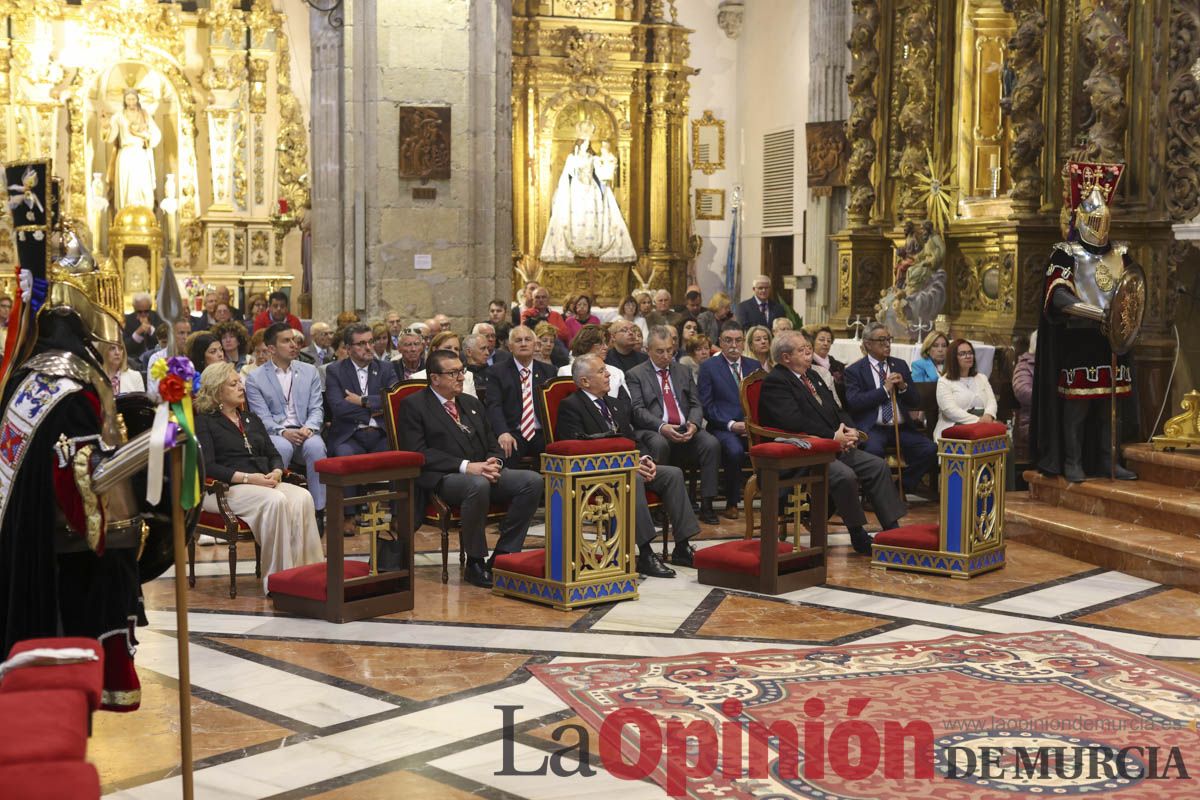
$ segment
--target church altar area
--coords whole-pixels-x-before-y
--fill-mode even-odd
[[[159,3],[152,0],[43,0],[0,6],[8,35],[0,36],[0,162],[52,157],[62,190],[66,218],[106,271],[117,276],[128,307],[131,294],[141,291],[156,293],[163,259],[169,259],[180,282],[200,287],[222,283],[251,292],[302,285],[301,224],[308,201],[307,11],[301,0],[213,0],[197,4]],[[10,220],[0,221],[0,261],[14,264]]]

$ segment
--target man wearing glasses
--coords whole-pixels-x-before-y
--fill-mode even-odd
[[[473,585],[486,589],[492,586],[492,566],[497,555],[520,552],[529,526],[543,494],[543,480],[539,472],[504,468],[501,448],[489,425],[482,403],[462,392],[465,368],[457,353],[437,349],[428,359],[429,387],[408,397],[400,407],[400,436],[403,449],[424,454],[425,462],[416,485],[425,492],[434,491],[449,505],[459,507],[461,515],[461,541],[468,558],[464,578]],[[507,505],[507,514],[499,525],[500,538],[490,559],[484,532],[488,509],[491,504]],[[424,508],[423,498],[416,507]]]
[[[362,323],[352,323],[344,328],[343,341],[349,350],[349,357],[328,365],[326,372],[326,401],[330,410],[330,427],[327,444],[331,456],[341,456],[383,452],[390,449],[383,419],[383,403],[385,391],[399,383],[390,360],[380,360],[374,353],[374,337],[370,327]],[[358,494],[357,487],[349,487],[347,494]]]
[[[876,322],[866,328],[863,341],[867,356],[846,367],[844,374],[847,407],[857,429],[866,433],[868,438],[861,448],[867,452],[884,458],[886,446],[895,442],[897,424],[899,424],[900,444],[904,462],[903,476],[904,492],[910,493],[915,491],[924,475],[936,464],[936,445],[913,425],[911,414],[920,410],[920,395],[913,383],[909,367],[903,360],[891,357],[892,338],[884,326]]]

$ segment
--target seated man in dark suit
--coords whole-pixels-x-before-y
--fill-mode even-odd
[[[511,329],[508,341],[512,359],[498,363],[489,368],[489,374],[486,406],[489,424],[498,437],[498,442],[506,460],[510,463],[528,456],[536,461],[545,448],[545,438],[536,412],[535,393],[538,387],[556,375],[550,366],[534,359],[538,339],[531,327],[517,326]]]
[[[784,330],[772,343],[771,355],[776,365],[764,380],[759,402],[760,423],[765,426],[835,440],[843,444],[843,453],[829,467],[829,493],[834,508],[850,531],[852,544],[856,552],[870,555],[871,549],[870,538],[865,529],[866,520],[859,495],[860,483],[870,497],[875,511],[884,529],[894,528],[906,512],[904,502],[898,495],[885,462],[879,457],[858,449],[858,433],[848,415],[838,407],[832,393],[818,375],[812,371],[812,344],[802,332]]]
[[[771,279],[765,276],[760,276],[753,281],[754,297],[747,299],[738,305],[735,313],[737,320],[745,330],[756,325],[762,325],[771,331],[774,320],[787,316],[783,305],[770,298],[772,288]]]
[[[658,464],[699,465],[701,504],[699,520],[707,524],[719,523],[712,505],[718,490],[718,475],[721,448],[719,442],[704,429],[704,412],[690,368],[672,360],[675,353],[673,334],[670,329],[661,326],[650,329],[647,345],[649,359],[626,373],[626,381],[633,404],[633,424],[638,436],[638,440]]]
[[[741,379],[762,367],[757,360],[743,356],[744,334],[736,322],[730,320],[722,328],[718,342],[722,353],[706,360],[699,367],[698,390],[708,430],[720,442],[727,503],[725,517],[732,520],[738,518],[738,507],[742,494],[742,464],[747,448],[746,429],[740,394]]]
[[[152,300],[149,294],[142,292],[133,295],[133,305],[134,311],[124,316],[124,341],[128,360],[136,365],[146,352],[156,349],[157,343],[155,331],[163,321],[160,315],[152,309]]]
[[[673,577],[676,573],[665,566],[652,547],[656,533],[645,495],[647,485],[662,499],[672,524],[675,542],[671,563],[682,566],[692,566],[694,550],[688,540],[699,531],[699,524],[691,508],[682,471],[677,467],[657,463],[647,454],[642,457],[636,481],[636,538],[639,549],[637,568],[640,573],[653,577]],[[631,424],[632,408],[628,395],[622,390],[615,399],[609,395],[610,377],[603,361],[596,354],[586,354],[576,358],[572,366],[572,376],[579,389],[559,404],[557,420],[558,439],[592,439],[596,434],[636,438]]]
[[[892,337],[881,323],[873,323],[866,328],[863,341],[867,356],[847,366],[844,372],[847,408],[856,426],[867,434],[868,439],[862,449],[883,458],[887,444],[895,442],[894,415],[899,415],[900,429],[900,445],[904,460],[903,483],[906,493],[915,491],[924,475],[936,465],[936,445],[914,425],[910,412],[919,412],[921,407],[920,393],[912,380],[910,369],[904,361],[890,356]]]
[[[491,430],[482,403],[462,393],[464,365],[453,351],[439,350],[430,355],[427,364],[430,387],[408,397],[400,407],[400,436],[403,449],[424,454],[426,460],[416,484],[423,490],[437,492],[448,504],[461,508],[461,538],[467,557],[465,577],[470,584],[485,588],[492,587],[492,566],[497,555],[520,552],[531,520],[543,495],[543,480],[539,472],[504,468],[498,443]],[[499,526],[500,538],[489,560],[484,529],[489,506],[493,504],[507,504],[507,513]]]
[[[385,391],[399,383],[390,361],[375,357],[372,330],[364,323],[353,323],[344,329],[343,340],[351,352],[348,358],[329,364],[326,370],[325,398],[330,412],[330,427],[326,442],[330,454],[335,457],[388,451],[390,447],[383,419],[383,404]],[[357,493],[357,486],[346,489],[347,495]],[[346,511],[352,514],[352,507],[347,506]]]

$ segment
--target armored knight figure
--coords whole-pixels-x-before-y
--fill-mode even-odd
[[[19,305],[25,322],[10,364],[5,364],[0,425],[0,640],[5,653],[16,640],[54,636],[85,636],[100,639],[105,653],[104,708],[130,712],[140,704],[140,685],[133,667],[134,625],[143,616],[140,597],[139,551],[162,547],[146,541],[149,528],[132,480],[146,468],[150,431],[128,441],[97,347],[100,342],[120,343],[122,334],[118,316],[104,303],[101,277],[78,251],[59,261],[53,260],[54,241],[70,241],[69,231],[56,229],[54,203],[49,191],[50,163],[44,161],[6,165],[7,186],[23,280]]]
[[[1140,325],[1144,285],[1141,269],[1130,257],[1127,243],[1110,242],[1111,202],[1124,169],[1123,165],[1070,163],[1066,171],[1063,223],[1065,241],[1054,246],[1046,273],[1036,361],[1031,436],[1040,472],[1062,476],[1071,482],[1082,482],[1090,475],[1108,475],[1113,455],[1111,441],[1114,401],[1132,397],[1132,375],[1127,352]],[[1121,480],[1136,480],[1135,474],[1117,464],[1114,475]]]

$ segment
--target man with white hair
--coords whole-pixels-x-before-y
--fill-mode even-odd
[[[688,500],[683,472],[677,467],[657,462],[643,450],[636,477],[636,539],[639,549],[637,560],[638,572],[651,577],[671,578],[676,572],[665,566],[652,547],[656,533],[645,495],[647,486],[661,498],[672,524],[675,546],[671,561],[676,565],[691,566],[694,551],[689,541],[699,530],[699,524]],[[559,440],[589,439],[607,435],[635,438],[632,422],[633,411],[628,395],[623,391],[614,397],[609,394],[610,377],[605,364],[596,354],[589,353],[577,357],[572,366],[572,376],[578,390],[559,403],[556,425]]]
[[[498,333],[495,327],[490,323],[477,323],[472,330],[472,334],[482,337],[483,343],[487,350],[486,365],[490,366],[507,361],[512,357],[508,349],[498,348]]]
[[[672,308],[673,297],[667,289],[659,289],[653,294],[654,310],[646,316],[646,323],[649,328],[660,326],[674,327],[676,316]]]
[[[757,324],[766,327],[770,330],[774,320],[787,315],[783,305],[771,299],[772,283],[769,277],[759,275],[752,284],[754,296],[738,305],[736,312],[737,319],[745,331]]]
[[[482,402],[486,403],[486,398],[490,375],[489,370],[489,348],[483,335],[472,333],[462,340],[464,366],[473,377],[474,381],[475,396]]]
[[[319,367],[336,359],[333,344],[333,331],[327,323],[317,322],[310,327],[310,343],[299,352],[299,360]]]
[[[133,296],[133,312],[125,315],[124,322],[124,341],[128,358],[136,363],[147,350],[156,346],[155,329],[164,322],[160,315],[152,309],[152,299],[147,292],[139,292]]]

